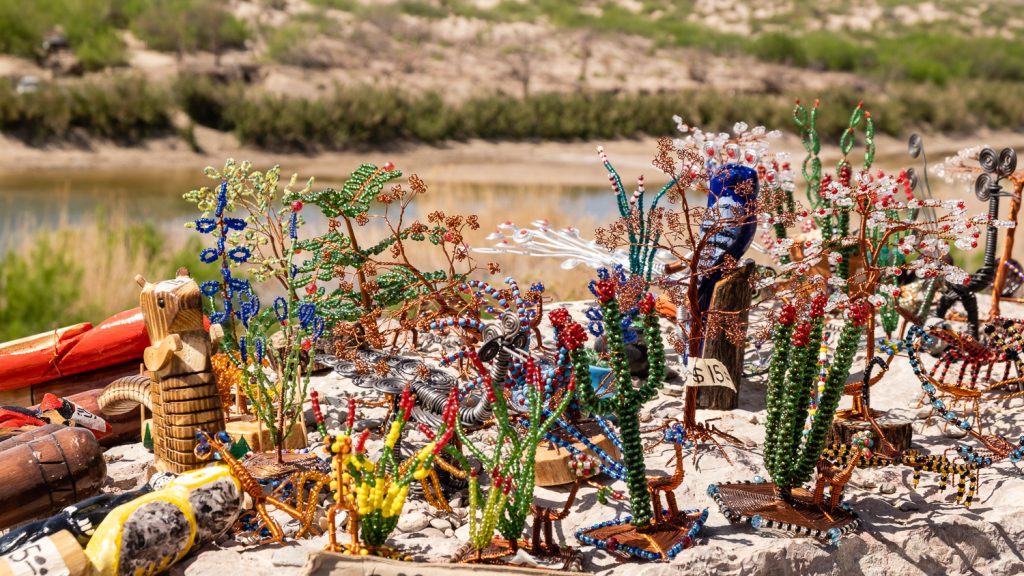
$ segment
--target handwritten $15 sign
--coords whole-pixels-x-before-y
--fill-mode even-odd
[[[687,387],[726,387],[736,392],[735,386],[724,364],[719,360],[712,358],[699,358],[694,360],[687,382]]]

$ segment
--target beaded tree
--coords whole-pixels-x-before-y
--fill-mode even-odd
[[[670,509],[667,514],[653,508],[646,472],[639,416],[643,404],[655,397],[664,380],[665,372],[665,354],[653,296],[648,293],[638,298],[642,329],[650,360],[648,379],[638,386],[633,384],[624,350],[622,315],[616,291],[617,283],[605,273],[594,288],[599,300],[606,327],[611,368],[615,381],[615,394],[609,397],[599,397],[591,386],[577,386],[577,397],[585,408],[597,414],[616,416],[618,425],[632,517],[603,523],[577,532],[577,539],[604,549],[616,550],[645,559],[670,559],[691,543],[703,523],[701,512],[680,512],[674,505],[674,499],[669,501]],[[581,381],[589,380],[589,363],[585,350],[577,348],[570,353],[575,379]],[[627,295],[629,302],[638,299]]]
[[[451,293],[475,268],[463,238],[464,231],[478,229],[477,216],[449,215],[439,211],[428,214],[426,223],[409,218],[407,212],[413,200],[427,192],[425,183],[416,175],[409,176],[408,188],[399,184],[387,185],[403,175],[389,162],[380,167],[370,164],[359,166],[340,189],[305,190],[295,196],[298,201],[317,206],[327,219],[328,229],[325,234],[301,241],[297,247],[310,256],[299,266],[298,275],[310,299],[316,302],[340,339],[338,353],[366,344],[376,348],[384,348],[390,335],[393,346],[402,332],[411,333],[415,347],[417,330],[439,315],[457,315],[461,310],[461,301]],[[448,264],[444,270],[424,271],[409,256],[411,246],[429,242]],[[383,238],[375,243],[367,240],[371,221],[384,228]],[[380,213],[372,213],[373,202],[379,207]]]
[[[841,140],[842,159],[838,162],[836,175],[822,175],[817,155],[819,148],[814,122],[818,104],[809,112],[798,103],[795,112],[808,153],[804,171],[812,208],[807,211],[796,208],[803,217],[802,228],[820,235],[808,234],[800,240],[788,237],[786,227],[797,222],[772,215],[762,218],[769,253],[779,264],[777,277],[764,279],[759,287],[767,289],[774,285],[779,295],[785,296],[794,279],[820,270],[822,265],[835,271],[826,279],[831,289],[827,306],[829,310],[863,300],[871,305],[866,323],[868,362],[875,356],[876,317],[880,317],[885,332],[891,334],[896,330],[896,307],[907,300],[906,279],[916,277],[926,282],[934,280],[962,286],[971,283],[970,275],[950,262],[950,244],[964,251],[975,249],[983,229],[1010,226],[1011,222],[994,220],[988,215],[967,216],[967,203],[962,200],[939,200],[914,197],[911,177],[905,172],[895,176],[869,172],[874,156],[873,123],[870,113],[858,105]],[[864,167],[854,172],[848,156],[853,147],[855,130],[862,122],[866,127]],[[863,388],[859,382],[848,386],[846,393],[854,396],[854,412],[843,416],[867,419],[871,416],[860,392]],[[876,383],[885,374],[883,369],[868,385]],[[850,231],[850,222],[856,223],[856,230]]]
[[[206,168],[208,178],[222,181],[216,190],[206,187],[186,193],[185,199],[196,204],[202,212],[201,217],[188,225],[216,238],[215,246],[204,249],[199,256],[203,263],[220,265],[222,280],[203,282],[201,290],[209,299],[210,323],[222,325],[224,333],[221,348],[244,374],[240,381],[252,410],[269,432],[280,463],[285,442],[301,415],[312,368],[312,355],[308,353],[324,330],[324,320],[317,313],[316,305],[299,296],[306,280],[297,275],[298,233],[303,221],[300,215],[302,202],[294,198],[310,189],[312,180],[299,192],[292,191],[296,176],[279,193],[280,169],[275,167],[265,173],[253,169],[251,163],[229,160],[221,171]],[[269,283],[267,290],[281,290],[285,295],[274,298],[273,308],[263,309],[249,279],[236,278],[232,268],[243,267],[250,278],[261,284]],[[243,218],[228,216],[237,209],[243,211]]]

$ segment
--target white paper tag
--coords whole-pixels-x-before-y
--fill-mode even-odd
[[[720,360],[712,358],[699,358],[693,360],[693,364],[691,368],[687,382],[687,387],[726,387],[736,392],[735,386],[724,364]]]
[[[48,536],[16,550],[0,560],[7,563],[7,568],[13,576],[68,576],[70,572],[54,542]],[[5,571],[0,569],[0,573]]]

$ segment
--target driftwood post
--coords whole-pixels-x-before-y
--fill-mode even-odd
[[[704,386],[697,389],[697,407],[703,409],[730,410],[736,408],[738,403],[738,394],[741,383],[745,342],[737,345],[729,341],[725,330],[718,329],[723,322],[736,322],[745,327],[748,320],[753,294],[750,279],[754,266],[754,262],[749,260],[724,278],[715,286],[708,316],[706,333],[713,336],[704,340],[703,357],[717,359],[725,365],[736,388],[735,392],[729,388],[716,386]],[[727,314],[715,314],[722,311]]]

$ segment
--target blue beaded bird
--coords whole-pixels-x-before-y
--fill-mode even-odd
[[[700,234],[703,241],[708,233],[712,235],[706,239],[700,258],[699,269],[707,272],[698,274],[698,301],[700,312],[705,313],[710,307],[714,287],[722,278],[725,271],[720,266],[727,256],[738,261],[751,245],[757,228],[757,218],[752,209],[752,204],[757,198],[759,186],[757,173],[753,168],[739,164],[729,163],[719,167],[709,181],[708,211],[701,225]]]

